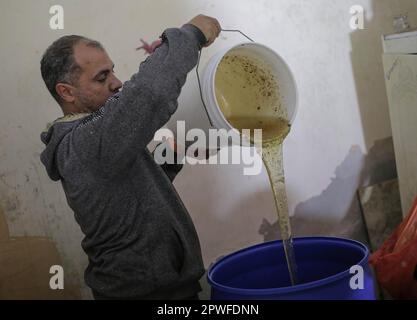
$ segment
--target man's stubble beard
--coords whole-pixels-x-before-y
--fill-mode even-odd
[[[80,93],[77,95],[78,101],[79,99],[80,108],[82,111],[83,112],[91,113],[99,109],[102,105],[97,105],[89,95],[86,95],[82,93]]]

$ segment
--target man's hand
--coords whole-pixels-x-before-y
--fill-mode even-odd
[[[144,50],[146,54],[150,55],[151,54],[155,51],[156,48],[160,46],[162,42],[161,39],[155,40],[157,41],[152,42],[152,44],[148,44],[147,42],[142,39],[139,40],[142,42],[142,46],[136,48],[137,51],[142,49]]]
[[[211,45],[219,35],[222,29],[220,24],[217,19],[203,15],[198,15],[189,22],[189,24],[191,24],[195,26],[201,30],[205,36],[207,40],[207,43],[203,47],[207,47]]]

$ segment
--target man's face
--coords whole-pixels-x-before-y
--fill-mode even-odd
[[[105,51],[100,50],[99,48],[89,47],[84,43],[81,42],[74,47],[74,56],[76,63],[82,68],[74,93],[75,99],[74,103],[80,111],[81,110],[93,112],[103,106],[107,99],[119,91],[122,86],[121,81],[114,75],[114,65],[113,63]]]

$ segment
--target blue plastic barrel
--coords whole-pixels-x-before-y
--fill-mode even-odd
[[[359,242],[347,239],[320,237],[294,239],[294,247],[295,257],[298,269],[298,282],[297,286],[291,286],[282,241],[267,242],[236,252],[221,259],[212,266],[208,273],[208,281],[211,286],[211,300],[376,300],[374,277],[368,263],[369,251],[367,247]]]

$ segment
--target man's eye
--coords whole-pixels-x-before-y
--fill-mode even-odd
[[[101,78],[97,80],[98,82],[103,83],[106,81],[106,78]]]

